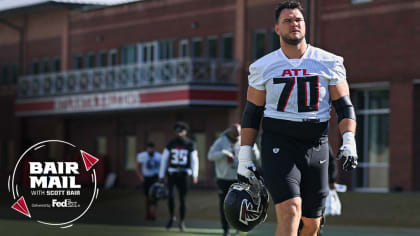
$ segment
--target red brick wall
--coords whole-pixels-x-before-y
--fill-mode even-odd
[[[235,1],[219,1],[182,1],[178,4],[167,1],[161,1],[167,3],[152,3],[142,2],[138,4],[134,4],[132,8],[112,8],[97,12],[93,14],[87,13],[79,13],[72,15],[70,26],[71,43],[71,55],[88,51],[95,51],[103,49],[118,48],[125,44],[156,40],[169,39],[178,39],[197,37],[203,37],[211,35],[220,35],[224,33],[234,33],[235,13]],[[96,42],[96,36],[102,35],[104,40],[101,42]],[[193,28],[193,23],[196,23],[196,28]],[[175,51],[178,49],[176,44]]]
[[[341,1],[323,0],[321,4],[320,30],[319,34],[321,47],[344,57],[349,84],[379,81],[391,81],[390,92],[390,165],[389,174],[390,178],[389,189],[399,186],[406,190],[413,189],[414,170],[413,135],[418,132],[419,127],[413,127],[413,90],[412,79],[420,77],[420,73],[417,68],[418,60],[417,53],[420,49],[420,45],[414,42],[420,41],[420,34],[415,24],[420,20],[420,1],[409,0],[405,1],[376,0],[371,3],[352,5],[348,2]]]
[[[391,111],[390,116],[390,131],[389,135],[390,157],[390,187],[391,189],[398,186],[406,190],[412,190],[413,186],[413,177],[414,173],[412,168],[414,163],[413,156],[413,117],[413,86],[411,82],[405,82],[398,83],[396,82],[391,84],[390,97],[390,107]]]
[[[420,49],[420,45],[415,42],[420,42],[420,34],[414,22],[420,21],[420,1],[405,1],[402,3],[399,1],[377,1],[377,4],[361,4],[340,10],[323,11],[320,36],[321,36],[321,46],[344,57],[346,66],[348,71],[349,82],[392,81],[407,80],[419,77],[420,73],[414,64],[418,61],[418,57],[417,53]],[[381,6],[380,2],[388,3]]]

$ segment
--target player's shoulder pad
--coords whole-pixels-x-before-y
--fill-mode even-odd
[[[312,46],[311,58],[326,64],[338,64],[336,63],[342,64],[344,60],[343,57],[337,55],[333,53],[327,51],[320,48],[314,47]]]
[[[264,84],[265,82],[263,76],[265,71],[269,66],[277,61],[278,61],[278,57],[275,55],[276,51],[273,52],[268,54],[260,58],[253,63],[249,66],[249,72],[248,81],[249,85],[255,88],[260,90],[264,89]]]
[[[265,70],[264,69],[274,62],[276,61],[277,56],[275,55],[276,51],[274,51],[258,59],[249,66],[251,72],[252,69],[257,70],[261,73]]]

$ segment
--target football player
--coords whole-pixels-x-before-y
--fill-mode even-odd
[[[208,153],[208,159],[214,162],[217,182],[216,182],[219,189],[219,209],[221,218],[221,222],[224,233],[222,234],[225,236],[230,236],[229,229],[230,228],[224,213],[224,201],[227,194],[231,185],[237,182],[237,165],[238,163],[237,156],[240,146],[240,130],[241,128],[239,124],[235,123],[231,127],[224,131],[220,137],[212,144]],[[257,146],[258,145],[254,145],[253,152],[253,160],[260,160],[260,153]]]
[[[146,215],[145,220],[156,220],[156,202],[151,200],[148,193],[150,188],[154,183],[158,181],[158,177],[161,159],[161,153],[154,151],[155,146],[153,142],[149,142],[146,146],[146,151],[137,154],[137,166],[136,171],[140,181],[143,184],[145,196],[146,211]]]
[[[343,138],[338,157],[344,159],[343,169],[349,171],[357,167],[357,154],[355,141],[356,119],[355,112],[349,96],[349,89],[342,57],[307,44],[305,40],[305,24],[302,5],[296,1],[286,1],[279,4],[275,12],[275,31],[280,37],[281,48],[259,59],[249,66],[249,85],[247,93],[247,101],[242,118],[241,143],[239,154],[238,174],[245,177],[250,176],[255,167],[251,159],[253,146],[262,118],[262,168],[265,185],[273,198],[277,220],[275,236],[294,236],[298,234],[299,222],[302,218],[303,226],[299,236],[316,236],[319,229],[327,195],[329,190],[328,181],[328,124],[330,117],[331,102],[337,114],[339,130]]]
[[[185,219],[186,207],[185,202],[188,189],[188,178],[192,175],[194,184],[198,183],[198,155],[193,142],[187,137],[188,128],[189,128],[187,124],[183,122],[176,122],[174,129],[175,129],[176,137],[169,142],[163,151],[159,176],[160,182],[164,182],[165,175],[168,173],[167,179],[169,195],[168,200],[170,218],[165,228],[169,230],[172,226],[175,220],[174,211],[175,204],[174,199],[174,187],[176,187],[179,193],[180,209],[180,221],[178,226],[183,233],[186,229],[184,219]]]

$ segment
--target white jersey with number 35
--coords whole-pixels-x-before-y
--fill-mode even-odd
[[[324,122],[330,119],[330,99],[328,86],[338,84],[346,80],[346,72],[343,63],[343,58],[315,47],[308,44],[308,46],[303,56],[299,59],[288,59],[280,49],[266,55],[250,65],[249,85],[258,90],[266,90],[266,102],[265,106],[264,117],[302,122],[300,121],[315,119]]]

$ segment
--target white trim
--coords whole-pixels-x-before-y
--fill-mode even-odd
[[[129,92],[136,91],[140,93],[145,93],[145,94],[149,93],[160,92],[170,92],[186,90],[202,90],[200,89],[219,91],[238,91],[238,87],[234,86],[216,86],[194,85],[179,85],[177,86],[164,87],[154,88],[147,88],[135,90],[128,90],[116,91],[119,92]],[[81,94],[73,95],[57,96],[37,98],[23,99],[19,99],[14,102],[17,104],[24,104],[29,103],[40,102],[53,101],[54,99],[66,97],[84,96],[89,95],[94,95],[109,94],[117,92],[115,91],[111,91],[113,92],[95,93]]]
[[[378,168],[387,168],[389,167],[389,163],[383,163],[385,162],[379,163],[364,162],[360,162],[358,166],[358,167],[367,168],[373,167]]]
[[[387,188],[355,188],[354,191],[359,192],[381,193],[385,193],[389,192],[389,189]]]
[[[108,66],[113,66],[118,65],[117,58],[117,49],[113,48],[115,49],[112,49],[108,50],[108,57],[107,66],[110,67]],[[113,55],[115,55],[115,65],[112,65],[111,63],[112,59],[111,61]]]
[[[413,82],[413,84],[418,85],[416,84],[420,84],[420,79],[414,79]]]
[[[349,85],[351,89],[361,89],[359,88],[365,89],[369,88],[376,89],[381,89],[390,87],[390,82],[386,81],[382,81],[384,82],[377,82],[359,83],[350,83]]]
[[[384,108],[382,109],[366,109],[356,110],[356,114],[359,115],[367,115],[384,114],[388,114],[390,113],[390,109],[388,108]]]
[[[373,1],[374,0],[351,0],[351,4],[358,4],[369,3]]]

